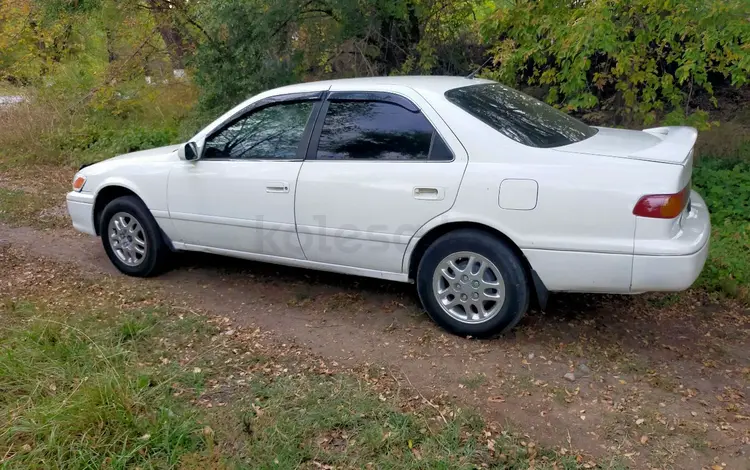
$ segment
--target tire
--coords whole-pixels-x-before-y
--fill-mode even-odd
[[[517,324],[528,309],[531,294],[528,274],[520,259],[504,241],[483,231],[471,229],[461,229],[446,234],[436,240],[428,247],[420,261],[417,273],[417,291],[424,308],[434,321],[447,330],[457,335],[484,338],[503,333],[511,329]]]
[[[102,213],[99,223],[99,231],[105,251],[113,264],[124,274],[136,277],[148,277],[157,275],[163,271],[170,251],[163,238],[159,227],[150,212],[142,201],[134,196],[125,196],[115,199],[107,204]]]

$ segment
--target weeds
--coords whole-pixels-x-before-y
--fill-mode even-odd
[[[11,106],[0,107],[0,157],[4,166],[13,167],[33,165],[61,165],[76,168],[85,163],[91,163],[125,153],[177,143],[180,139],[190,135],[197,117],[191,117],[193,105],[196,99],[194,88],[186,83],[172,83],[161,86],[134,86],[127,95],[114,94],[104,107],[79,96],[70,98],[45,94],[30,95],[26,102]]]
[[[701,193],[710,209],[713,227],[709,259],[697,285],[750,303],[750,157],[746,156],[746,160],[736,160],[704,157],[694,169],[693,178],[694,187]]]

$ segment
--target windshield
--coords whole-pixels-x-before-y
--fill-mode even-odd
[[[597,130],[566,114],[532,97],[497,83],[475,85],[449,90],[444,94],[448,100],[508,137],[527,146],[546,148],[568,145],[588,138],[596,134]]]

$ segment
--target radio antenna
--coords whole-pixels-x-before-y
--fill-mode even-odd
[[[490,57],[481,65],[475,70],[466,77],[468,79],[473,79],[489,62],[493,60],[493,57]]]

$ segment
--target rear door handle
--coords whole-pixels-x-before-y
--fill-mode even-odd
[[[271,193],[289,193],[289,184],[286,182],[268,182],[266,188],[266,192]]]
[[[415,187],[413,191],[413,195],[415,199],[426,200],[443,200],[445,195],[444,188],[430,187]]]

